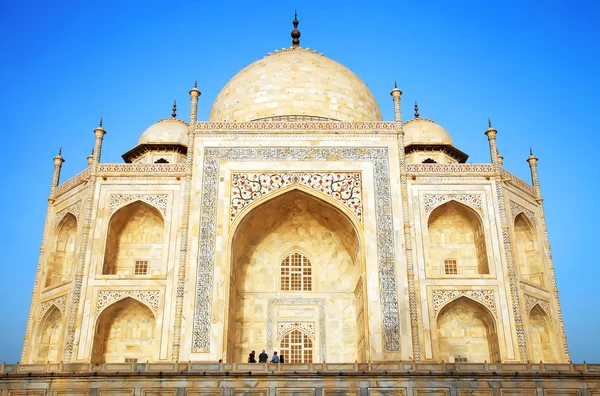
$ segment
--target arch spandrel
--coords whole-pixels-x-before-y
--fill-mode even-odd
[[[424,208],[428,222],[430,216],[435,210],[444,205],[454,202],[467,208],[474,212],[474,213],[482,222],[484,217],[482,196],[479,194],[424,194],[423,196]]]
[[[135,203],[136,202],[140,202],[148,205],[155,209],[160,213],[164,221],[167,212],[169,194],[110,194],[109,203],[109,210],[110,220],[113,216],[115,214],[125,207]]]
[[[437,321],[439,314],[446,306],[463,297],[473,301],[479,305],[483,306],[490,314],[494,318],[496,318],[497,311],[494,291],[490,290],[435,290],[432,292],[433,308],[434,317]]]

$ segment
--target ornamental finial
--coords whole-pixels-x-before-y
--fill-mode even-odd
[[[415,103],[414,108],[415,112],[414,114],[415,118],[419,118],[419,114],[418,109],[419,109],[417,101],[415,101]]]
[[[62,147],[60,147],[58,152],[58,156],[61,156],[62,152]]]
[[[102,128],[103,124],[102,116],[101,118],[100,116],[99,127]]]
[[[488,118],[488,127],[491,128],[492,128],[491,118]]]
[[[174,101],[172,113],[172,118],[176,118],[176,112],[177,108],[176,101]]]
[[[299,46],[301,33],[300,32],[297,28],[298,28],[299,21],[297,19],[297,15],[296,11],[295,11],[293,23],[294,29],[291,33],[292,41],[292,46],[295,47]]]
[[[194,88],[197,88],[197,78],[194,83]]]
[[[532,150],[531,146],[529,152],[530,150],[530,156],[533,156]]]
[[[395,79],[394,83],[394,87],[396,90],[397,86],[397,83]]]

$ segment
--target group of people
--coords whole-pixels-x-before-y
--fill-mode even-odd
[[[277,351],[275,351],[270,361],[268,362],[273,363],[285,363],[285,360],[283,355],[278,355]],[[263,349],[261,353],[259,354],[258,359],[258,363],[266,363],[269,358],[268,354],[266,353],[264,349]],[[255,351],[254,350],[249,354],[248,363],[257,363]]]

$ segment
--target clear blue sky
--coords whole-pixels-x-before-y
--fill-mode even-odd
[[[0,287],[0,361],[15,362],[20,356],[53,168],[52,158],[63,146],[63,181],[84,169],[94,141],[93,129],[102,115],[106,133],[102,162],[122,162],[120,155],[135,146],[141,133],[156,120],[170,116],[172,101],[178,100],[180,116],[189,114],[188,92],[197,78],[200,91],[199,119],[206,120],[215,97],[226,82],[241,68],[278,48],[289,46],[294,8],[298,9],[302,46],[315,49],[351,68],[367,83],[378,100],[386,120],[393,120],[393,108],[389,93],[395,79],[402,90],[404,115],[411,115],[413,102],[419,100],[421,117],[434,119],[449,131],[457,147],[469,154],[472,163],[490,162],[485,132],[488,116],[498,130],[498,143],[506,168],[529,182],[529,171],[526,161],[530,145],[540,159],[539,171],[564,318],[573,361],[600,362],[600,269],[597,234],[600,223],[595,172],[600,83],[600,7],[598,1],[371,1],[233,1],[175,0],[166,2],[150,1],[0,1],[0,123],[4,163],[0,242],[2,249]]]

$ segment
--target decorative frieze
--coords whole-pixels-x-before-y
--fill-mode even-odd
[[[66,307],[67,298],[66,294],[61,296],[57,297],[50,300],[45,301],[40,304],[39,319],[41,320],[48,311],[52,306],[56,306],[64,316]]]
[[[361,173],[338,172],[338,173],[232,173],[232,183],[230,213],[230,221],[232,222],[240,211],[257,199],[283,187],[294,184],[298,184],[306,186],[341,202],[346,206],[362,221],[362,192]]]
[[[67,213],[70,213],[74,215],[77,220],[79,220],[79,217],[81,210],[82,203],[83,202],[79,201],[59,211],[56,215],[55,222],[55,226],[58,226]]]
[[[376,242],[383,335],[383,350],[388,351],[400,351],[400,327],[399,320],[395,249],[390,183],[389,153],[387,148],[290,147],[267,148],[238,148],[205,148],[202,167],[203,171],[200,216],[200,228],[195,310],[193,321],[192,352],[210,352],[210,334],[212,319],[213,278],[214,274],[219,176],[219,165],[221,161],[327,161],[333,158],[346,161],[370,161],[373,165],[375,194]],[[215,126],[234,129],[243,124],[266,129],[265,124],[273,125],[279,123],[211,123]],[[209,123],[198,123],[197,128],[206,130]],[[302,123],[289,123],[285,125],[296,125],[301,127]],[[392,129],[395,124],[389,123]]]
[[[268,299],[267,316],[267,350],[271,351],[274,350],[275,341],[279,340],[279,325],[277,331],[277,340],[274,339],[273,335],[274,321],[273,314],[274,306],[279,305],[297,305],[301,306],[316,305],[318,308],[318,315],[319,327],[318,331],[319,349],[319,360],[325,362],[326,360],[326,336],[325,313],[325,299],[313,299],[292,298],[288,299]],[[315,331],[313,328],[313,338],[316,339]],[[297,322],[288,322],[291,323],[299,323]]]
[[[527,193],[533,197],[538,197],[535,188],[530,184],[526,182],[509,172],[503,168],[501,168],[500,173],[503,179],[511,184],[516,187]]]
[[[487,164],[462,164],[458,163],[452,164],[441,164],[406,164],[407,173],[493,173],[494,171],[493,165]]]
[[[186,173],[186,163],[166,164],[153,164],[131,163],[126,164],[98,164],[98,173]]]
[[[525,311],[528,315],[533,308],[533,307],[537,305],[550,317],[551,317],[551,313],[550,304],[549,302],[529,295],[525,294]]]
[[[490,290],[434,290],[432,293],[434,316],[436,316],[441,308],[448,302],[462,296],[465,296],[481,303],[488,308],[494,313],[496,313],[496,305],[494,291]]]
[[[166,216],[167,212],[168,200],[168,194],[111,194],[109,201],[109,212],[111,216],[115,211],[129,203],[138,200],[149,204],[159,209],[162,214]]]
[[[85,182],[89,177],[89,169],[86,169],[83,171],[56,187],[55,191],[54,196],[57,197],[62,195],[73,188]]]
[[[483,216],[482,199],[481,194],[424,194],[423,199],[425,207],[425,211],[427,215],[434,209],[444,203],[454,200],[462,203],[476,210],[479,214]]]
[[[510,207],[513,220],[518,214],[523,213],[524,213],[534,226],[536,229],[537,227],[537,220],[534,212],[511,200],[510,203]]]
[[[160,291],[99,291],[96,306],[96,313],[98,313],[111,304],[126,297],[131,297],[146,303],[156,314],[159,308]]]
[[[310,336],[314,339],[316,334],[315,329],[315,323],[308,321],[281,321],[277,323],[277,335],[276,339],[279,340],[284,335],[290,331],[297,329],[302,331]]]
[[[315,131],[325,132],[326,131],[336,132],[341,131],[347,132],[360,131],[395,131],[395,122],[376,121],[370,122],[361,122],[315,121],[311,122],[305,121],[301,122],[265,121],[251,121],[249,122],[198,122],[196,125],[196,132],[216,131],[229,132],[245,131],[252,132],[260,132],[269,131],[273,132],[282,131],[298,131],[302,132]]]

